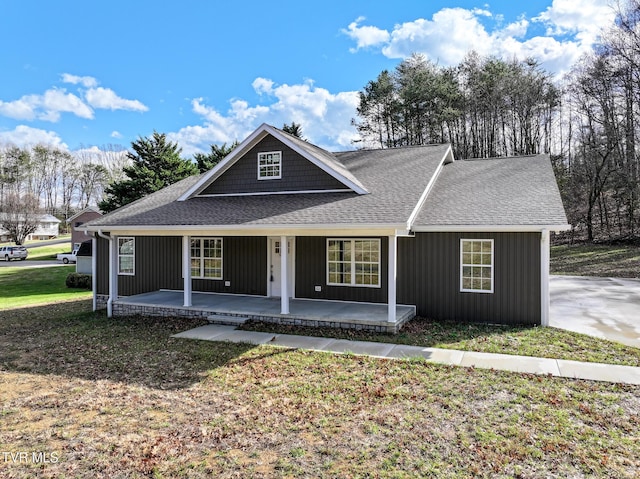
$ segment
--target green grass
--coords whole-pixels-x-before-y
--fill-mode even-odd
[[[438,348],[529,356],[624,365],[640,367],[640,349],[574,332],[548,327],[507,326],[451,321],[434,321],[423,318],[414,318],[396,335],[363,331],[278,325],[256,322],[244,323],[242,329],[277,333],[327,337],[354,340],[401,344]]]
[[[610,277],[631,278],[640,278],[640,246],[623,244],[619,245],[603,245],[582,244],[578,245],[572,245],[552,246],[551,251],[551,259],[550,266],[551,274]]]
[[[65,282],[67,275],[75,270],[75,266],[55,266],[39,268],[13,267],[0,267],[0,310],[75,299],[90,298],[92,294],[91,291],[66,288]]]
[[[28,254],[27,261],[32,260],[55,260],[58,253],[63,253],[70,252],[70,247],[69,243],[63,243],[54,245],[37,247],[32,247],[28,249]]]
[[[266,346],[173,339],[170,335],[202,323],[194,320],[135,318],[108,320],[103,313],[88,312],[90,301],[71,301],[47,306],[0,312],[0,451],[45,451],[58,453],[59,461],[44,465],[0,462],[1,477],[151,477],[220,478],[245,477],[516,478],[574,477],[635,478],[640,474],[640,387],[402,361],[281,349]]]

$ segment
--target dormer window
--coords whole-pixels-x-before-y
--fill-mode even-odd
[[[279,151],[273,151],[271,152],[262,152],[258,153],[258,180],[281,179],[281,165],[282,153]]]

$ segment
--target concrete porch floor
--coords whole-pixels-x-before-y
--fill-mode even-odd
[[[197,292],[192,292],[192,307],[183,307],[183,291],[162,290],[137,295],[119,298],[115,303],[116,310],[134,308],[134,312],[138,310],[143,314],[153,314],[154,309],[165,312],[172,309],[179,316],[199,316],[215,318],[216,314],[243,317],[287,324],[294,324],[351,329],[371,329],[380,331],[397,332],[400,326],[415,316],[415,306],[400,305],[396,306],[396,323],[388,322],[388,304],[381,304],[302,299],[291,299],[289,307],[290,313],[286,315],[280,314],[280,298]]]

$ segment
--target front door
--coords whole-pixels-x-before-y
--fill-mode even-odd
[[[269,272],[270,296],[277,297],[281,297],[281,255],[283,252],[280,237],[269,238]],[[292,238],[288,238],[286,250],[287,254],[287,260],[289,273],[288,276],[288,292],[290,297],[293,297],[293,271],[294,271],[292,258],[293,240]]]

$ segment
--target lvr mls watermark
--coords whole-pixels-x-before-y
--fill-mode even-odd
[[[57,463],[59,460],[59,454],[55,452],[35,451],[33,452],[20,451],[18,452],[0,452],[0,458],[4,463],[25,464],[42,464]]]

